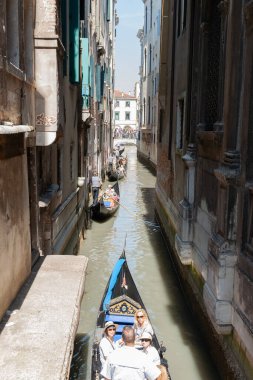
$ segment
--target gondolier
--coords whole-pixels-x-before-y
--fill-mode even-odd
[[[95,205],[98,201],[99,189],[101,188],[102,184],[101,178],[98,175],[97,171],[94,171],[91,180],[91,184],[93,200],[93,205]]]

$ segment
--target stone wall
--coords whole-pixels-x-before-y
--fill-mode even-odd
[[[24,154],[6,159],[0,159],[0,190],[1,194],[0,201],[0,287],[0,319],[8,306],[12,302],[20,288],[30,273],[31,269],[31,253],[30,230],[29,200],[28,191],[27,156]]]

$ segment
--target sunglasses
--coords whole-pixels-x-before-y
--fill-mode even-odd
[[[145,317],[142,315],[138,316],[137,315],[137,319]]]
[[[150,342],[150,339],[149,339],[143,338],[145,339],[141,339],[142,342]]]

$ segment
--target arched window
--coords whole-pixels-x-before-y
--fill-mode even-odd
[[[143,123],[145,126],[146,120],[146,100],[144,97],[143,102]]]
[[[150,43],[149,48],[149,74],[151,72],[152,66],[152,47]]]
[[[19,34],[20,24],[19,26],[20,13],[19,0],[10,0],[6,2],[6,10],[7,32],[7,55],[8,61],[18,68],[20,68],[20,32]]]
[[[148,16],[148,11],[146,6],[145,9],[145,34],[147,34],[147,30]]]
[[[150,30],[152,28],[152,24],[153,10],[153,0],[151,0],[150,3]]]
[[[148,118],[147,123],[150,124],[151,118],[151,106],[150,95],[148,98]]]
[[[147,50],[145,47],[144,52],[144,78],[146,76],[147,72]]]

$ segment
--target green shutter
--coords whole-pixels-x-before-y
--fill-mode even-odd
[[[107,21],[110,21],[111,19],[111,0],[107,0]]]
[[[78,84],[80,79],[79,65],[80,31],[80,17],[79,0],[73,0],[69,2],[69,45],[70,43],[69,50],[69,72],[70,82],[74,84]]]
[[[82,58],[81,62],[82,72],[82,90],[83,104],[83,108],[88,108],[89,106],[89,90],[90,86],[89,69],[90,64],[89,59],[89,43],[88,38],[81,38],[81,44]]]

